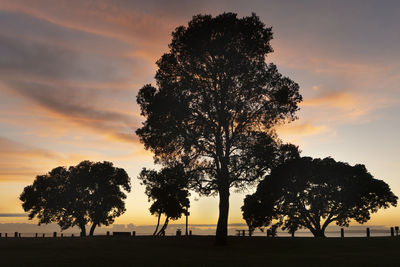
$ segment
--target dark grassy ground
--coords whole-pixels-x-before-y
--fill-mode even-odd
[[[0,238],[0,266],[126,266],[385,266],[400,266],[400,238],[381,237],[367,238],[329,238],[325,239],[303,238],[277,238],[255,237],[251,238],[237,237],[230,237],[228,246],[222,247],[213,246],[214,237],[195,236],[178,238],[174,237],[157,238],[140,236],[132,238],[95,237],[91,238]]]

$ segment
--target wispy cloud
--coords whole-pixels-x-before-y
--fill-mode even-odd
[[[323,119],[327,122],[339,124],[345,124],[355,122],[363,122],[371,120],[373,117],[370,116],[372,112],[394,104],[398,101],[375,93],[363,94],[359,92],[349,91],[326,91],[312,98],[305,98],[301,105],[305,112],[310,112],[317,110],[319,114],[315,114],[314,119]]]
[[[7,218],[16,217],[27,217],[29,216],[25,213],[0,213],[0,217],[9,217]]]
[[[34,157],[44,159],[50,159],[59,156],[55,153],[44,149],[36,148],[30,146],[24,145],[9,139],[0,136],[0,154],[4,157],[8,155],[10,157],[16,155],[28,158],[30,157]]]
[[[8,138],[0,137],[0,182],[24,182],[31,181],[37,176],[45,173],[58,166],[67,166],[75,165],[84,160],[101,161],[107,160],[112,161],[116,160],[121,161],[131,161],[136,158],[152,158],[147,155],[143,154],[143,149],[126,149],[121,152],[116,145],[112,142],[102,148],[99,140],[88,142],[84,140],[75,140],[70,143],[55,141],[50,137],[39,138],[37,136],[34,140],[47,140],[62,148],[70,148],[65,151],[55,152],[46,148],[41,148],[25,143],[17,142]],[[106,154],[102,153],[103,149],[109,152]],[[39,142],[39,145],[44,143]]]
[[[335,91],[337,92],[328,92],[326,93],[313,98],[306,99],[299,105],[304,106],[320,106],[330,108],[347,109],[351,109],[356,107],[357,103],[357,99],[355,95],[349,92],[339,91]]]
[[[139,69],[139,62],[123,57],[117,58],[104,55],[95,55],[77,51],[50,43],[33,41],[22,36],[12,37],[3,34],[0,43],[0,54],[3,58],[0,62],[0,78],[4,86],[0,90],[7,90],[15,92],[15,97],[21,97],[34,104],[39,108],[47,111],[49,115],[64,120],[72,121],[84,127],[90,128],[100,135],[124,142],[136,142],[134,131],[141,119],[134,114],[135,92],[138,88],[132,88],[132,78],[135,74],[135,68]],[[57,33],[64,30],[51,25],[44,29],[45,34]],[[83,39],[82,33],[68,31],[69,35],[74,36],[78,39]],[[8,23],[17,28],[23,28],[21,24],[12,19]],[[94,44],[100,41],[89,35],[87,41]],[[126,103],[130,103],[131,110],[120,110]],[[43,27],[44,22],[35,22],[31,26]],[[73,42],[73,38],[68,42]]]
[[[141,12],[139,6],[144,5],[139,2],[132,2],[132,5],[124,5],[122,1],[118,4],[107,2],[64,1],[59,1],[57,6],[43,1],[35,5],[31,5],[24,1],[3,1],[2,9],[15,12],[22,12],[33,17],[47,21],[65,28],[72,29],[92,34],[123,40],[130,43],[135,43],[139,45],[148,45],[152,47],[157,46],[164,38],[169,36],[173,18],[165,15],[161,17],[154,14],[148,14]]]
[[[39,170],[45,165],[45,166],[54,161],[60,158],[60,155],[48,150],[37,148],[8,139],[9,138],[0,137],[0,181],[12,181],[31,180],[37,175]]]
[[[294,122],[296,123],[292,123],[285,125],[284,125],[277,127],[277,130],[279,134],[288,135],[306,135],[306,136],[324,133],[328,128],[326,125],[314,125],[313,123],[309,122],[303,122],[305,123],[299,122]]]
[[[309,90],[316,96],[310,97],[305,97],[303,101],[300,105],[299,120],[294,122],[277,127],[278,134],[285,140],[300,145],[299,147],[312,146],[318,143],[328,143],[339,137],[337,134],[339,128],[346,125],[353,125],[366,124],[374,120],[379,119],[379,110],[395,104],[397,100],[389,98],[385,96],[374,94],[363,94],[352,91],[332,91],[325,88],[318,87],[318,90]]]

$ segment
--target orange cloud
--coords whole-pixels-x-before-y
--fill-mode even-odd
[[[313,125],[312,123],[306,122],[297,122],[293,123],[287,124],[277,127],[276,129],[279,135],[307,135],[305,136],[320,134],[328,130],[328,127],[324,125]]]
[[[25,105],[23,109],[18,109],[10,115],[0,117],[0,121],[11,125],[20,126],[26,126],[30,125],[33,132],[39,132],[41,136],[61,136],[73,129],[79,127],[81,133],[83,128],[88,133],[114,141],[138,144],[137,138],[135,134],[135,129],[139,126],[142,119],[137,111],[134,111],[134,97],[132,97],[131,102],[126,102],[120,98],[110,99],[91,99],[92,103],[88,104],[85,96],[71,100],[68,96],[71,92],[68,88],[58,87],[58,94],[53,93],[53,84],[46,88],[47,84],[35,84],[33,82],[21,84],[17,91],[8,89],[7,91],[11,96],[22,97],[28,101]],[[31,117],[30,121],[26,121],[27,116]],[[132,111],[128,110],[132,107]],[[9,109],[7,113],[11,113]]]
[[[309,119],[319,120],[331,123],[340,124],[352,122],[361,122],[370,120],[372,111],[376,110],[385,106],[395,103],[396,100],[390,99],[387,97],[381,95],[361,93],[357,93],[349,91],[335,91],[331,92],[324,92],[313,98],[305,98],[300,105],[302,108],[302,114],[306,116]]]
[[[305,70],[320,75],[333,75],[339,77],[344,77],[352,79],[356,79],[361,78],[369,81],[375,79],[377,75],[383,75],[391,70],[398,68],[398,65],[388,64],[380,64],[376,62],[370,62],[366,63],[358,60],[342,58],[342,55],[329,54],[325,51],[311,50],[304,50],[302,47],[294,46],[287,42],[285,43],[278,39],[273,41],[274,45],[276,51],[271,55],[271,59],[275,61],[278,65],[300,70]]]
[[[68,166],[75,165],[84,160],[101,161],[107,160],[120,162],[125,161],[131,162],[139,158],[142,160],[151,160],[151,154],[143,149],[142,146],[135,146],[131,149],[126,149],[121,153],[115,153],[115,148],[111,156],[109,153],[105,154],[90,149],[86,146],[83,153],[79,153],[79,151],[73,152],[56,153],[52,151],[17,142],[0,136],[0,182],[17,182],[32,181],[38,175],[43,174],[58,166]],[[84,141],[80,142],[76,141],[75,146],[86,145]],[[99,147],[102,142],[97,142],[92,145]],[[133,151],[127,154],[129,150]],[[107,145],[113,146],[112,143]]]
[[[60,157],[59,155],[51,151],[37,148],[19,143],[3,137],[0,137],[0,181],[17,181],[33,179],[37,173],[42,167],[47,165],[51,162]]]
[[[21,12],[50,22],[64,27],[99,35],[115,38],[149,47],[156,47],[169,39],[170,32],[177,24],[174,18],[152,16],[133,9],[129,9],[109,3],[101,2],[91,2],[91,3],[80,1],[58,1],[56,6],[52,1],[40,1],[33,5],[31,1],[12,1],[4,0],[1,9],[16,12]]]
[[[312,90],[319,95],[309,98],[306,97],[300,105],[301,109],[299,113],[300,120],[288,124],[282,125],[276,128],[277,132],[282,139],[296,144],[305,147],[316,142],[328,142],[337,136],[337,128],[344,124],[364,123],[369,121],[377,116],[376,112],[372,115],[372,111],[376,110],[392,102],[392,100],[379,96],[357,94],[350,91],[328,91],[324,88],[319,87],[320,90]]]
[[[325,108],[351,109],[356,108],[357,104],[357,99],[355,95],[349,92],[337,91],[335,92],[328,92],[324,94],[318,96],[314,98],[304,99],[302,103],[300,103],[300,106],[309,106],[313,107],[318,106]]]

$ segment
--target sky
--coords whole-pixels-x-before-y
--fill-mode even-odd
[[[400,196],[400,143],[398,139],[400,106],[400,1],[394,1],[179,1],[148,1],[18,0],[0,0],[0,223],[28,223],[27,217],[17,217],[23,210],[18,198],[24,187],[32,183],[36,175],[43,174],[58,166],[77,165],[81,160],[109,161],[126,170],[131,178],[133,189],[126,200],[127,212],[116,220],[117,224],[154,225],[157,219],[147,211],[150,205],[137,177],[143,167],[154,168],[152,154],[145,150],[135,134],[142,121],[136,99],[137,92],[144,84],[153,83],[156,70],[155,62],[167,51],[173,30],[180,25],[185,25],[196,13],[217,15],[224,12],[236,12],[239,17],[248,16],[254,11],[267,26],[272,26],[274,37],[271,43],[274,51],[266,60],[276,64],[280,72],[297,82],[304,99],[296,122],[277,128],[280,138],[299,145],[303,156],[320,157],[330,156],[339,161],[364,164],[374,177],[386,181],[396,195]],[[196,224],[216,224],[218,216],[218,198],[200,197],[192,192],[190,222]],[[242,192],[231,192],[229,223],[243,223],[240,210],[245,195],[254,192],[254,187]],[[400,208],[391,208],[374,214],[368,224],[392,226],[400,223]]]

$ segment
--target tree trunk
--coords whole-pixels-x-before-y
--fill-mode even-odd
[[[97,225],[96,223],[93,223],[90,229],[89,236],[93,236],[94,235],[94,231]]]
[[[85,237],[86,235],[86,228],[84,224],[81,224],[80,227],[81,231],[80,235],[82,236],[80,237]]]
[[[158,214],[158,219],[157,224],[155,230],[153,234],[153,236],[155,236],[159,227],[161,215],[161,213]]]
[[[168,225],[169,221],[169,217],[167,216],[165,220],[164,224],[160,230],[157,235],[159,236],[164,234],[162,233],[165,233],[165,231]]]
[[[163,230],[165,234],[165,231],[169,223],[169,218],[168,216],[164,224],[163,229]]]
[[[314,233],[313,231],[314,237],[320,238],[324,238],[326,237],[324,233],[324,229],[315,229]]]
[[[217,245],[226,245],[227,241],[228,225],[229,203],[229,187],[230,186],[226,185],[224,186],[220,186],[219,189],[219,215],[217,227],[216,232],[216,240],[215,240]]]

